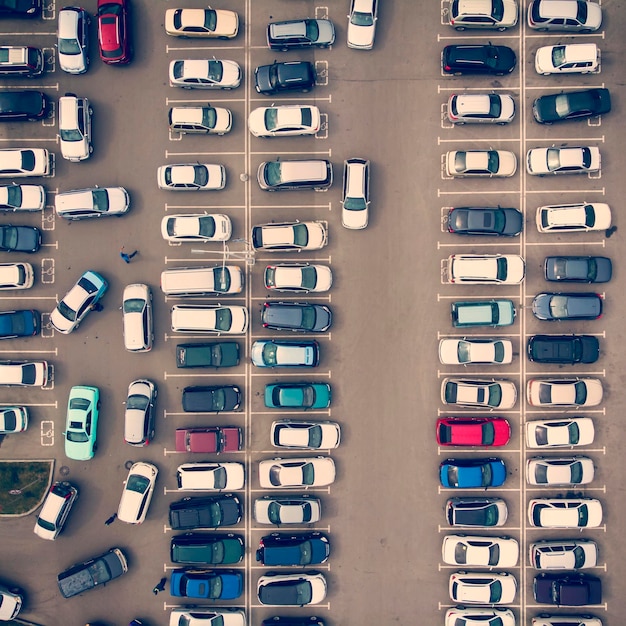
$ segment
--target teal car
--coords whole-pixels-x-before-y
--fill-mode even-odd
[[[67,457],[74,460],[83,461],[93,458],[96,448],[97,428],[100,404],[98,388],[89,386],[73,386],[70,391],[68,403],[66,430],[63,434],[65,438],[65,452]]]
[[[331,402],[331,388],[329,384],[323,383],[281,383],[266,385],[265,392],[265,407],[272,408],[307,409],[323,409],[329,407]]]

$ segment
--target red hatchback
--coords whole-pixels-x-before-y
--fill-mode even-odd
[[[103,62],[109,64],[126,64],[130,62],[131,56],[128,11],[128,0],[98,0],[97,12],[98,24],[98,35],[100,55]]]
[[[181,429],[177,429],[175,433],[176,439],[176,452],[206,453],[235,452],[241,450],[243,441],[242,432],[241,428],[232,426],[226,427],[212,427]]]
[[[486,417],[445,417],[437,420],[436,432],[437,442],[443,446],[487,446],[492,447],[505,445],[510,441],[511,428],[507,419]]]

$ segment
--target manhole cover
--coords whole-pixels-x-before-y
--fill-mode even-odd
[[[67,466],[61,466],[59,469],[59,471],[60,475],[64,477],[68,476],[70,472],[70,468]]]

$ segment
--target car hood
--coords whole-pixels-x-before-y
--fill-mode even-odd
[[[241,70],[239,65],[235,61],[227,60],[222,60],[223,75],[220,84],[222,86],[230,86],[235,87],[239,86],[241,79]]]
[[[233,37],[237,34],[239,22],[237,13],[229,10],[222,10],[218,9],[215,10],[216,16],[216,31],[220,36],[227,37]]]
[[[62,68],[65,72],[72,74],[79,74],[85,72],[87,68],[83,54],[68,55],[68,54],[59,53],[59,61]]]
[[[348,23],[347,34],[348,46],[352,48],[356,48],[371,49],[373,46],[375,34],[375,24],[366,26],[361,26],[350,22]]]
[[[45,187],[38,185],[21,185],[22,203],[23,210],[42,210],[45,206],[46,196]]]

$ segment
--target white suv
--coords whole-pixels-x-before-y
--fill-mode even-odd
[[[518,20],[518,8],[516,0],[452,0],[450,7],[450,25],[459,31],[467,29],[496,29],[500,31],[504,31],[516,25]]]
[[[447,282],[457,284],[518,284],[523,280],[525,273],[525,264],[523,258],[517,255],[483,255],[468,254],[464,255],[451,255],[447,260]]]
[[[78,490],[67,481],[54,483],[51,487],[36,521],[34,529],[34,533],[42,539],[51,540],[55,540],[62,530],[71,509],[78,496]]]
[[[342,204],[342,225],[349,229],[362,229],[367,227],[369,214],[369,202],[370,164],[369,160],[358,158],[352,158],[344,161]]]
[[[88,159],[93,150],[91,142],[91,116],[93,112],[88,99],[69,93],[59,99],[59,133],[61,153],[64,158],[70,161],[80,161]]]

